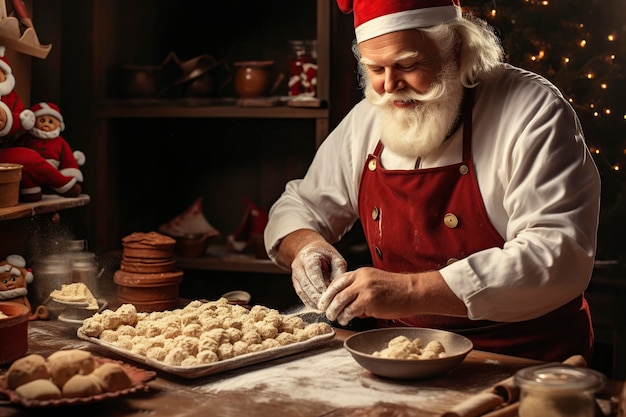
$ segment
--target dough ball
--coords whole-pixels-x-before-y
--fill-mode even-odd
[[[118,340],[118,334],[113,330],[108,329],[110,330],[105,330],[100,334],[99,339],[105,342],[112,343]]]
[[[446,351],[443,345],[437,340],[431,340],[424,348],[424,353],[428,351],[433,353],[438,356],[442,353]]]
[[[390,347],[396,345],[406,345],[412,343],[406,336],[401,335],[396,337],[392,339],[388,342],[388,347]],[[415,339],[418,340],[420,339]]]
[[[119,318],[122,323],[133,326],[137,323],[138,317],[136,307],[132,304],[123,304],[116,310],[116,314]]]
[[[61,391],[53,382],[48,379],[36,379],[17,387],[16,392],[23,398],[35,400],[43,400],[58,399],[62,397]]]
[[[305,327],[306,335],[310,338],[330,333],[333,331],[329,324],[322,322],[315,322],[317,323],[312,323]]]
[[[220,360],[223,360],[232,358],[235,356],[234,351],[233,345],[230,343],[223,343],[218,347],[217,354]]]
[[[209,350],[215,352],[216,352],[219,346],[218,342],[212,338],[203,335],[199,338],[198,349],[200,351]]]
[[[279,334],[276,336],[276,341],[281,345],[287,345],[295,343],[298,341],[296,337],[293,333],[288,332],[284,332]]]
[[[233,343],[233,352],[235,356],[239,356],[248,353],[248,345],[247,343],[240,340]]]
[[[175,347],[169,351],[164,359],[164,363],[169,365],[180,366],[184,359],[186,359],[188,355],[179,347]]]
[[[20,386],[34,380],[41,379],[49,379],[50,375],[46,360],[42,355],[32,354],[16,360],[10,367],[6,375],[7,387],[10,389],[15,389]]]
[[[234,343],[241,340],[243,335],[242,331],[236,328],[227,328],[225,330],[229,338],[230,343]]]
[[[107,362],[95,369],[91,375],[96,378],[103,392],[112,392],[126,389],[132,386],[133,384],[131,379],[120,364]]]
[[[209,350],[201,350],[196,357],[199,363],[203,364],[207,364],[212,363],[219,361],[219,357],[217,356],[216,352]]]
[[[242,336],[241,340],[249,344],[250,345],[255,344],[259,344],[262,342],[262,338],[260,334],[254,329],[255,330],[250,330],[244,333]]]
[[[276,337],[278,333],[278,329],[270,324],[262,321],[260,321],[256,323],[256,328],[259,335],[264,339],[272,339]]]
[[[146,353],[146,357],[161,362],[163,362],[168,352],[165,348],[157,346],[152,346],[154,347],[149,348]]]
[[[280,325],[279,330],[282,332],[294,333],[296,329],[305,329],[305,324],[302,318],[297,316],[284,317]]]
[[[183,328],[182,333],[185,336],[189,336],[199,338],[202,333],[202,327],[200,324],[196,323],[189,323]]]
[[[96,367],[96,363],[94,357],[87,351],[75,349],[58,351],[50,355],[47,360],[52,380],[58,387],[63,387],[68,380],[75,375],[89,375]]]
[[[92,375],[75,374],[63,385],[62,392],[64,397],[85,397],[102,393],[102,389],[97,378]]]
[[[84,334],[89,337],[97,337],[105,330],[102,322],[96,316],[92,316],[92,317],[85,319],[83,322],[81,329]]]
[[[268,349],[275,348],[281,346],[279,342],[275,339],[271,338],[267,339],[264,339],[261,344],[265,348],[263,349]]]

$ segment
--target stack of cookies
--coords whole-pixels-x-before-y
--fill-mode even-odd
[[[173,309],[178,305],[179,285],[183,277],[183,272],[177,269],[174,257],[174,250],[177,242],[172,238],[156,232],[135,232],[122,239],[123,248],[120,269],[114,273],[114,281],[117,285],[119,301],[124,304],[129,303],[134,305],[138,311],[147,312]]]

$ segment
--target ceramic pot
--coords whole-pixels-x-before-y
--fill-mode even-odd
[[[263,96],[267,94],[269,89],[274,65],[274,61],[243,61],[233,63],[236,69],[234,83],[236,94],[241,98],[253,98]]]
[[[117,285],[117,292],[118,298],[121,303],[129,303],[134,305],[138,311],[142,312],[161,311],[175,308],[178,304],[179,290],[179,285],[183,278],[183,272],[177,270],[164,273],[145,274],[131,273],[119,270],[114,273],[114,281]]]
[[[6,301],[0,301],[0,312],[7,316],[6,318],[0,318],[0,339],[3,343],[0,343],[0,364],[11,362],[23,356],[28,351],[28,317],[30,312],[27,306],[19,303]]]
[[[8,207],[17,205],[19,201],[19,187],[22,175],[23,165],[12,163],[0,163],[0,207]]]

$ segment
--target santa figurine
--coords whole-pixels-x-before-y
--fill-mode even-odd
[[[10,66],[4,56],[5,46],[0,46],[0,162],[21,164],[23,166],[20,187],[20,202],[35,202],[41,200],[44,188],[60,195],[68,197],[77,197],[82,191],[77,179],[73,176],[63,174],[35,150],[21,146],[15,146],[16,138],[25,131],[32,129],[35,125],[35,115],[33,111],[25,108],[24,104],[15,90],[15,79]]]
[[[34,277],[32,271],[26,267],[26,261],[21,255],[14,254],[7,257],[5,261],[0,261],[0,300],[15,302],[26,306],[29,311],[29,320],[40,319],[47,319],[49,315],[49,311],[45,306],[41,305],[36,308],[33,313],[31,305],[27,297],[27,285],[32,283]]]
[[[79,167],[85,163],[85,156],[83,152],[79,151],[73,151],[68,143],[61,135],[65,128],[63,117],[58,106],[53,103],[40,102],[31,107],[31,111],[35,114],[35,125],[19,138],[18,144],[23,147],[35,150],[41,155],[53,166],[60,171],[63,175],[76,178],[77,182],[83,182],[83,176]]]

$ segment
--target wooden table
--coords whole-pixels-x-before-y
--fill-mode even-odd
[[[239,369],[195,379],[185,379],[161,373],[149,383],[150,390],[91,404],[69,407],[58,411],[63,414],[93,417],[102,416],[163,416],[174,417],[201,416],[239,417],[243,416],[300,417],[355,417],[359,416],[434,417],[472,395],[514,374],[518,369],[538,363],[530,360],[478,351],[472,351],[461,365],[443,377],[419,381],[397,381],[384,379],[374,376],[359,366],[342,346],[342,341],[351,333],[337,328],[337,337],[312,350]],[[95,354],[129,362],[130,361],[76,336],[77,326],[59,321],[35,321],[29,323],[29,353],[38,353],[47,356],[56,350],[74,348],[89,350]],[[0,416],[49,415],[49,410],[24,409],[15,405],[0,404]],[[606,399],[622,390],[622,382],[611,381],[599,396]]]

